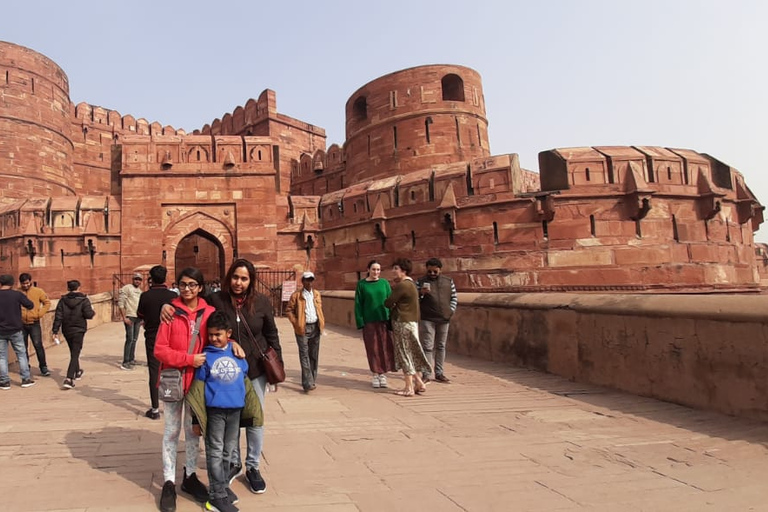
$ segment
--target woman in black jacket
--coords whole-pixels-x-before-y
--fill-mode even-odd
[[[268,297],[255,290],[256,271],[252,263],[244,259],[238,259],[230,267],[222,284],[222,290],[209,296],[209,303],[226,314],[233,328],[232,338],[242,346],[249,366],[248,375],[259,397],[263,410],[265,403],[264,398],[267,387],[267,378],[260,355],[270,347],[274,348],[282,365],[283,361],[277,326],[276,326],[271,302]],[[260,459],[263,443],[263,427],[246,427],[247,448],[246,463],[246,479],[251,492],[259,494],[266,491],[266,484],[259,471]],[[230,481],[236,477],[242,469],[239,441],[230,459],[231,468]],[[247,322],[251,335],[242,323]]]
[[[56,306],[53,328],[53,334],[55,338],[61,329],[69,347],[70,353],[70,361],[67,372],[67,376],[63,383],[63,388],[70,389],[75,387],[74,381],[82,377],[83,372],[79,364],[79,357],[83,346],[84,336],[87,330],[87,320],[92,319],[95,313],[87,296],[79,291],[80,282],[76,280],[71,280],[67,282],[68,293],[61,298]]]

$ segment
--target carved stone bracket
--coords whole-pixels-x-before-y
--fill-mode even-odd
[[[648,213],[652,207],[651,202],[652,193],[642,193],[636,192],[631,194],[627,197],[628,215],[630,219],[635,221],[643,219]]]
[[[534,196],[534,205],[535,213],[538,218],[537,220],[550,222],[554,219],[555,213],[555,206],[552,194],[548,193],[545,193]]]

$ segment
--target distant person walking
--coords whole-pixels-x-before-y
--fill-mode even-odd
[[[87,331],[87,320],[92,319],[95,313],[87,296],[79,291],[81,285],[78,280],[69,280],[67,284],[68,293],[60,298],[56,308],[52,334],[57,337],[60,329],[63,334],[70,349],[70,361],[65,379],[62,388],[69,389],[76,387],[74,381],[81,379],[84,372],[79,363],[80,354],[83,347],[84,336]]]
[[[22,315],[24,343],[28,361],[29,358],[28,342],[30,338],[32,342],[38,362],[41,375],[47,377],[51,375],[47,365],[45,349],[43,343],[41,326],[40,322],[50,308],[51,302],[45,291],[38,287],[32,285],[32,276],[28,273],[22,273],[19,277],[20,289],[33,304],[35,306],[30,310],[24,309],[21,311]]]
[[[150,288],[141,294],[137,310],[137,315],[144,325],[144,332],[149,379],[149,387],[151,406],[145,413],[145,417],[157,421],[160,417],[158,391],[158,383],[160,364],[154,354],[155,342],[160,323],[160,312],[163,305],[170,304],[172,300],[178,297],[177,293],[169,290],[165,284],[167,276],[167,270],[164,266],[156,265],[149,270]]]
[[[122,320],[125,325],[125,338],[123,358],[120,368],[124,370],[131,370],[135,365],[135,349],[141,323],[137,314],[138,305],[141,293],[142,293],[141,286],[143,279],[142,275],[138,273],[134,273],[131,283],[122,287],[119,291],[118,307],[122,316]]]
[[[418,333],[419,307],[419,297],[416,285],[409,275],[412,270],[412,263],[409,259],[399,258],[393,263],[393,271],[396,283],[390,296],[385,302],[386,306],[392,310],[392,326],[396,360],[398,368],[403,371],[405,382],[405,387],[395,393],[402,396],[412,396],[416,393],[423,393],[426,389],[420,373],[430,373],[431,369],[419,342]]]
[[[389,310],[385,307],[384,302],[390,295],[392,290],[388,281],[381,278],[381,264],[376,260],[371,260],[367,266],[368,276],[358,282],[355,294],[355,317],[357,329],[362,329],[363,339],[370,370],[372,374],[372,388],[388,388],[386,373],[395,371],[395,359],[391,331],[388,330]]]
[[[451,382],[444,374],[444,364],[446,352],[446,345],[450,320],[456,310],[458,303],[458,297],[455,285],[452,279],[442,274],[442,262],[437,258],[431,258],[426,263],[426,275],[417,281],[420,299],[420,309],[419,338],[428,362],[434,365],[434,381],[445,383]],[[430,373],[426,373],[422,375],[424,381],[429,381]]]
[[[321,296],[319,292],[312,287],[315,280],[314,273],[307,271],[302,274],[302,289],[295,292],[291,295],[286,312],[289,320],[293,326],[298,346],[299,358],[302,374],[302,387],[305,392],[309,392],[315,389],[318,367],[319,349],[321,334],[324,328],[324,319]]]
[[[31,378],[27,356],[24,344],[21,308],[31,310],[35,305],[21,292],[12,289],[15,281],[14,276],[5,274],[0,276],[0,389],[5,390],[11,389],[11,385],[8,367],[8,346],[10,345],[17,357],[19,363],[21,379],[21,387],[26,388],[34,385],[35,381]]]

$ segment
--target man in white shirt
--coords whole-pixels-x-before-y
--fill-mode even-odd
[[[318,364],[320,336],[324,326],[324,318],[320,293],[312,288],[316,276],[311,272],[307,271],[302,274],[302,289],[298,290],[291,295],[287,309],[287,315],[294,328],[299,351],[300,364],[302,371],[302,386],[305,392],[310,392],[316,388],[316,383]]]

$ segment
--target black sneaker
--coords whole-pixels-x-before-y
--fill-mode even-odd
[[[248,482],[250,491],[257,494],[263,494],[266,490],[266,484],[260,473],[258,469],[252,468],[247,470],[246,474],[246,478]]]
[[[51,376],[51,372],[47,369],[49,368],[41,368],[40,372],[42,377],[49,377]]]
[[[63,382],[63,388],[67,389],[71,389],[75,387],[75,385],[72,379],[66,378]]]
[[[160,412],[152,409],[150,409],[146,411],[145,416],[146,417],[153,420],[159,420],[160,418]]]
[[[160,501],[160,512],[176,512],[176,495],[175,486],[174,482],[170,481],[166,481],[163,486]]]
[[[441,383],[446,383],[446,384],[451,382],[450,379],[449,379],[442,374],[438,375],[436,375],[434,380]]]
[[[30,379],[23,379],[21,385],[22,388],[26,388],[34,386],[36,383],[33,379],[29,378]]]
[[[236,504],[240,501],[239,500],[238,496],[228,487],[226,488],[227,496],[231,504]]]
[[[239,512],[239,509],[234,505],[230,503],[228,498],[217,498],[206,501],[204,509],[208,511],[215,512]]]
[[[193,496],[195,500],[200,503],[204,503],[208,500],[209,494],[208,488],[197,478],[196,473],[193,473],[186,477],[186,469],[181,487],[181,490]]]
[[[9,390],[11,389],[11,385],[10,381],[5,381],[1,383],[0,384],[0,389],[5,390]]]
[[[121,370],[131,371],[133,368],[130,364],[131,363],[123,363],[119,366]]]
[[[76,372],[75,380],[81,380],[82,377],[84,373],[84,371],[85,370],[81,369]]]
[[[230,469],[228,477],[228,485],[232,485],[233,481],[235,480],[237,476],[239,476],[242,470],[242,466],[237,464],[230,464]]]

